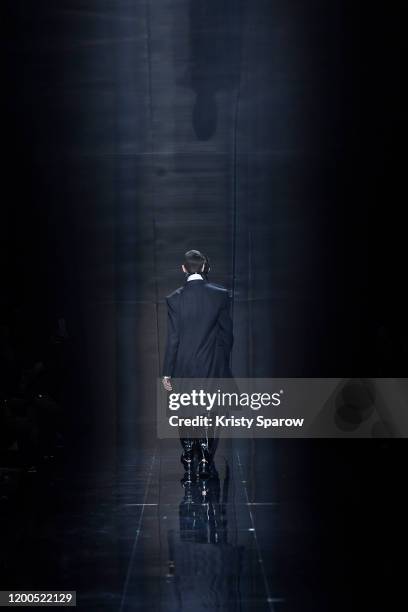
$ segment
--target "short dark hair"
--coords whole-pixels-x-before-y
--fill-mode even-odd
[[[201,252],[197,250],[190,250],[185,253],[184,260],[184,265],[188,273],[189,274],[200,273],[207,274],[209,270],[209,261],[208,257]],[[204,269],[202,268],[204,263]]]

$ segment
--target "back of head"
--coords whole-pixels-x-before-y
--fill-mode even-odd
[[[201,274],[207,276],[210,268],[209,264],[209,260],[207,256],[197,250],[190,250],[185,253],[184,260],[184,266],[187,271],[187,274],[190,275],[196,273]]]

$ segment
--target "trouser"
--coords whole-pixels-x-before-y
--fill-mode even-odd
[[[196,451],[200,460],[205,459],[208,461],[212,461],[215,453],[218,441],[218,438],[206,435],[196,438],[187,438],[181,437],[180,440],[184,453],[192,453]]]

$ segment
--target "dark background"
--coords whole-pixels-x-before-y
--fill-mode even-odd
[[[397,7],[378,2],[230,0],[140,2],[128,0],[2,1],[3,42],[2,148],[3,158],[1,245],[2,256],[1,314],[26,360],[33,359],[63,316],[70,339],[70,359],[61,400],[66,408],[66,442],[85,462],[137,448],[142,434],[131,425],[145,424],[143,436],[153,439],[152,396],[163,353],[165,325],[164,296],[183,282],[178,268],[185,250],[198,247],[209,255],[212,265],[211,279],[233,289],[235,341],[233,369],[238,376],[319,376],[348,377],[405,376],[407,355],[405,271],[405,227],[401,217],[405,193],[401,90],[401,19]],[[361,547],[353,552],[356,565],[367,563],[374,537],[377,550],[390,545],[380,529],[395,517],[390,509],[397,502],[401,447],[382,441],[304,442],[283,447],[278,443],[288,465],[307,458],[309,481],[317,503],[328,495],[333,505],[344,504],[333,522],[345,522],[351,539],[360,537]],[[391,568],[382,565],[378,573],[386,577]]]

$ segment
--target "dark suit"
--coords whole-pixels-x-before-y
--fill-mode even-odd
[[[167,342],[163,368],[163,376],[171,376],[175,378],[231,378],[229,359],[233,342],[232,321],[230,315],[230,300],[228,292],[225,288],[198,279],[186,281],[185,285],[177,289],[166,298],[168,310],[168,323]]]

